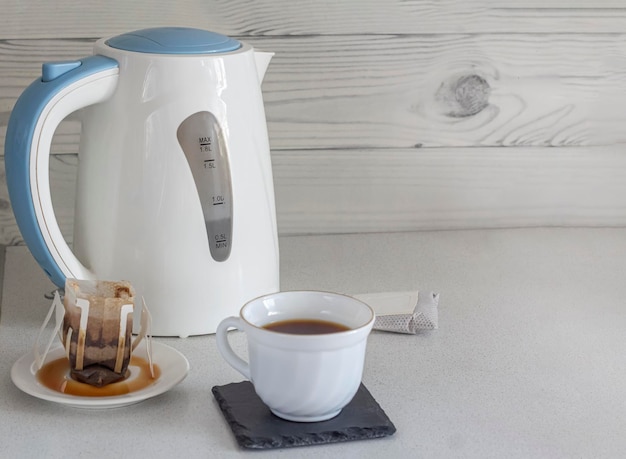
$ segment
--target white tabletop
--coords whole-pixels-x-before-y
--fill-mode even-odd
[[[374,331],[370,337],[363,381],[397,428],[394,436],[382,439],[261,452],[240,449],[211,394],[211,387],[243,379],[218,357],[213,336],[158,339],[186,354],[192,368],[188,377],[171,391],[133,406],[102,411],[74,409],[42,401],[19,391],[10,380],[11,365],[30,349],[50,302],[42,296],[53,288],[24,247],[7,248],[0,328],[0,435],[3,457],[174,457],[184,453],[186,457],[286,457],[403,457],[612,458],[626,455],[626,229],[529,229],[292,237],[280,238],[282,289],[319,289],[352,294],[416,289],[440,293],[439,330],[417,335],[401,335]],[[245,339],[242,333],[232,333],[235,348],[244,349]]]

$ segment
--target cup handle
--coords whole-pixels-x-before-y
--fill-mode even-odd
[[[227,332],[229,328],[242,329],[241,324],[241,319],[237,317],[231,316],[221,321],[216,330],[216,339],[218,351],[227,363],[249,380],[250,380],[250,371],[249,364],[237,355],[235,353],[230,345]]]

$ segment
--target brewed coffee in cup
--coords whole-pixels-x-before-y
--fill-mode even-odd
[[[311,335],[333,333],[350,330],[350,328],[342,324],[330,321],[311,319],[293,319],[283,321],[273,322],[262,327],[265,329],[282,333],[302,335]]]
[[[248,302],[241,310],[239,317],[230,317],[223,320],[218,327],[216,335],[218,348],[225,361],[251,381],[257,394],[276,416],[292,421],[311,422],[327,420],[337,415],[352,399],[360,386],[364,363],[367,338],[373,326],[375,318],[373,310],[366,304],[354,298],[339,294],[313,291],[292,291],[266,295]],[[226,333],[229,328],[241,329],[247,335],[249,363],[245,361],[231,349]]]

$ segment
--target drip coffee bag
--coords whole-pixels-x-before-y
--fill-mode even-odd
[[[131,284],[125,281],[115,282],[67,279],[65,287],[63,324],[61,337],[70,365],[72,379],[99,387],[118,381],[126,377],[131,355],[131,345],[134,303],[134,290]]]

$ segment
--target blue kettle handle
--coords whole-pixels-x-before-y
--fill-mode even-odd
[[[20,231],[33,256],[55,285],[62,288],[67,277],[92,277],[71,252],[60,234],[51,204],[50,188],[36,182],[37,156],[46,155],[42,164],[48,164],[50,145],[42,134],[45,130],[51,136],[61,120],[71,112],[108,98],[117,82],[119,71],[118,61],[97,55],[74,61],[45,63],[42,68],[42,77],[34,81],[19,97],[13,109],[8,123],[5,144],[5,162],[7,186],[12,207]],[[108,90],[85,98],[83,94],[88,94],[90,82],[98,79],[99,72],[105,77],[114,76],[108,85]],[[68,267],[56,247],[63,246],[72,259]],[[64,98],[68,99],[75,98],[71,103],[60,103]],[[82,269],[70,268],[77,263]]]

